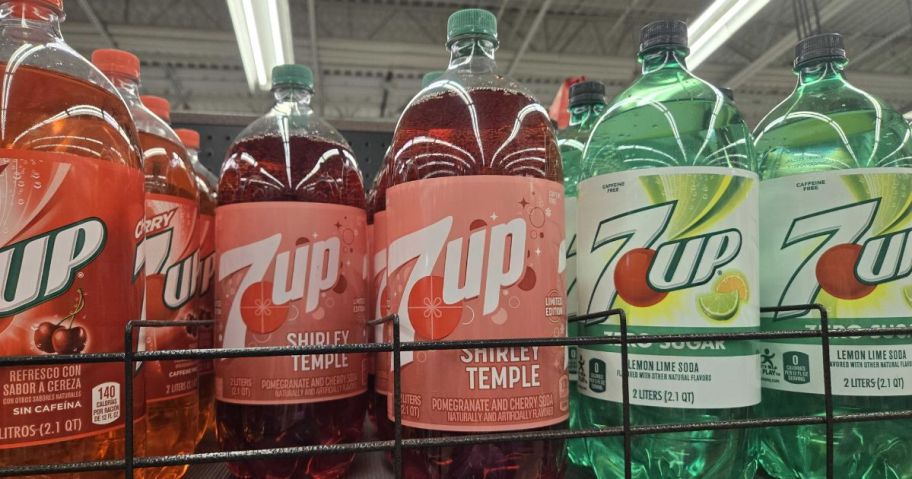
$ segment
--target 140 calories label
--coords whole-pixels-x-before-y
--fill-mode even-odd
[[[747,171],[714,167],[670,167],[651,170],[636,170],[608,174],[584,180],[579,186],[577,261],[580,314],[593,313],[619,307],[626,311],[630,335],[673,334],[748,331],[759,328],[757,221],[758,217],[757,176]],[[740,342],[707,341],[631,344],[628,359],[631,404],[671,408],[733,408],[754,405],[760,401],[759,360],[753,346]],[[613,402],[622,402],[621,353],[617,345],[579,347],[577,389],[586,396]],[[586,334],[619,335],[617,318],[602,325],[588,326]]]
[[[216,347],[233,348],[272,346],[304,346],[335,345],[367,342],[367,260],[366,215],[363,209],[333,204],[289,202],[262,202],[221,206],[216,209],[216,308],[217,328]],[[221,401],[242,404],[285,404],[317,402],[350,397],[366,392],[368,360],[365,354],[334,353],[216,360],[216,398]]]
[[[764,264],[776,265],[762,270],[763,302],[769,305],[794,305],[818,303],[827,309],[830,330],[903,327],[912,326],[912,199],[912,176],[906,168],[872,168],[795,175],[762,182],[761,211],[764,227],[761,235],[761,254]],[[881,335],[872,337],[831,338],[832,393],[844,396],[912,396],[912,338]],[[759,343],[763,387],[792,392],[819,394],[824,393],[822,355],[819,339],[791,339]],[[820,330],[819,314],[815,311],[790,311],[764,315],[762,325],[765,330],[798,329]]]
[[[75,155],[16,150],[0,150],[0,356],[82,354],[122,351],[125,323],[141,318],[143,287],[142,263],[143,175],[139,170]],[[122,364],[101,363],[0,368],[0,449],[37,445],[105,433],[123,427],[125,411]],[[144,415],[142,381],[137,381],[137,399],[132,406],[137,420]]]
[[[541,179],[496,176],[426,179],[392,187],[387,195],[389,296],[392,310],[399,315],[402,341],[489,339],[566,336],[564,217],[563,190],[561,184]],[[453,431],[494,431],[536,428],[555,424],[567,419],[569,390],[563,347],[506,347],[402,353],[402,422],[411,427]],[[392,400],[387,414],[393,418]]]

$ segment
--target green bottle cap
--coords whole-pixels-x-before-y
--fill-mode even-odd
[[[313,80],[313,72],[308,66],[297,64],[286,64],[273,67],[272,72],[272,82],[274,87],[281,85],[300,86],[313,91],[314,87]]]
[[[494,14],[484,9],[463,9],[452,14],[449,18],[447,24],[447,45],[451,45],[455,41],[459,39],[471,36],[483,36],[488,37],[495,42],[497,42],[497,20]]]
[[[431,71],[424,74],[421,81],[421,89],[426,87],[435,81],[443,75],[445,71]]]

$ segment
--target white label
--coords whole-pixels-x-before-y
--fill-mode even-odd
[[[98,425],[104,425],[112,423],[120,418],[121,410],[121,404],[120,400],[121,396],[120,384],[116,382],[107,382],[95,386],[92,390],[92,423]]]
[[[631,334],[677,334],[719,331],[747,331],[759,329],[758,224],[757,175],[743,170],[713,167],[675,167],[612,173],[582,181],[579,186],[577,282],[580,314],[591,313],[617,308],[625,309]],[[760,402],[758,360],[754,346],[746,342],[656,343],[632,348],[630,362],[654,357],[690,369],[681,374],[660,375],[644,374],[635,377],[638,392],[630,397],[635,403],[663,407],[719,408],[749,406]],[[587,357],[602,356],[606,368],[605,391],[591,391],[579,370],[579,391],[597,398],[620,403],[620,360],[617,346],[595,346],[580,352],[579,367],[589,368]],[[615,335],[618,329],[616,316],[603,325],[587,327],[586,334]],[[655,399],[660,391],[664,399]]]
[[[762,221],[761,256],[764,264],[776,266],[762,269],[762,304],[773,306],[818,303],[825,307],[833,330],[845,329],[907,327],[912,323],[912,283],[908,280],[912,270],[912,214],[908,200],[912,194],[912,174],[906,168],[876,168],[814,173],[785,177],[762,182]],[[860,396],[895,396],[912,394],[912,373],[908,358],[912,358],[912,339],[892,337],[831,338],[832,391],[837,395]],[[798,339],[757,345],[762,358],[763,386],[786,391],[820,394],[824,392],[820,339]],[[762,323],[765,330],[802,329],[818,330],[820,326],[818,314],[812,311],[791,311],[765,315]]]
[[[630,404],[635,405],[691,409],[718,408],[734,408],[757,404],[760,393],[759,383],[752,381],[743,381],[745,377],[759,377],[760,371],[758,355],[726,357],[695,357],[631,354],[628,359],[629,389]],[[589,397],[618,403],[622,402],[621,353],[581,349],[579,353],[580,368],[577,382],[578,392]]]
[[[567,289],[567,310],[568,316],[578,315],[578,303],[576,295],[576,275],[577,271],[576,262],[577,253],[576,249],[577,233],[576,217],[577,213],[577,198],[573,196],[565,196],[565,240],[567,245],[565,255],[566,266],[565,270]],[[577,381],[577,351],[574,345],[567,347],[568,374],[570,381]],[[576,324],[570,324],[568,329],[572,335],[579,330]]]

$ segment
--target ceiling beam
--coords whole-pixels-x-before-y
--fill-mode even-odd
[[[506,73],[507,76],[511,76],[515,70],[523,56],[526,52],[532,40],[540,27],[545,16],[553,0],[544,0],[529,29],[520,47],[514,56],[510,64]]]
[[[118,44],[110,34],[106,26],[89,3],[88,0],[77,0],[80,6],[93,26],[99,33],[110,48],[118,48]]]
[[[317,26],[316,17],[315,0],[308,0],[307,6],[308,8],[308,13],[312,68],[315,76],[315,88],[317,93],[319,109],[321,116],[325,111],[325,97],[323,92],[324,86],[322,80],[322,70],[320,65],[317,36]]]
[[[751,79],[751,77],[775,61],[784,54],[798,42],[798,34],[796,30],[792,30],[777,42],[768,48],[768,50],[738,72],[727,81],[720,84],[733,89],[738,87]],[[819,17],[820,23],[825,23],[831,19],[851,5],[856,4],[853,0],[833,0],[822,8],[819,13]]]
[[[887,45],[906,34],[912,29],[912,25],[907,24],[902,27],[895,30],[887,36],[882,38],[860,52],[849,57],[856,66],[862,61],[873,54],[880,53],[883,48]]]

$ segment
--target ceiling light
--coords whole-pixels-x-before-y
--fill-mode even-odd
[[[690,68],[695,68],[705,61],[710,55],[722,45],[767,4],[770,0],[716,0],[688,27],[688,34],[691,53],[688,57],[687,63]]]
[[[269,90],[271,83],[271,70],[274,65],[293,63],[294,57],[288,0],[226,0],[232,21],[250,91]]]

